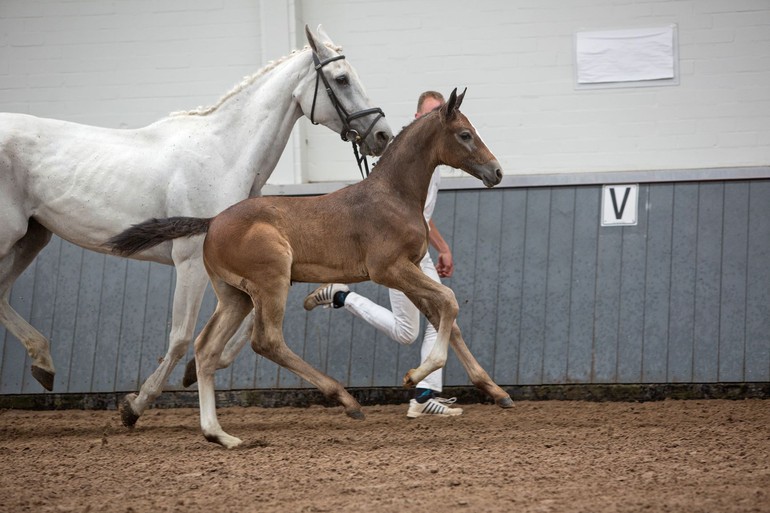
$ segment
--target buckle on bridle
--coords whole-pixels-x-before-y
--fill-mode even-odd
[[[343,141],[352,143],[355,157],[363,179],[369,174],[369,169],[368,162],[365,155],[359,155],[357,145],[367,138],[379,119],[384,116],[384,112],[379,108],[374,108],[366,109],[350,114],[343,107],[338,100],[325,75],[323,74],[322,69],[326,64],[339,60],[345,59],[345,56],[341,54],[321,61],[315,51],[311,53],[315,64],[314,68],[316,72],[316,81],[314,94],[311,111],[310,120],[312,124],[316,125],[319,123],[314,120],[314,115],[318,91],[319,81],[323,81],[327,94],[343,125],[340,135]],[[350,124],[352,120],[372,114],[377,115],[362,136],[358,130],[354,129]],[[365,174],[362,162],[366,169]]]

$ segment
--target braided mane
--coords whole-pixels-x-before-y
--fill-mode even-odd
[[[213,105],[206,107],[200,106],[192,110],[178,111],[172,112],[169,116],[204,116],[210,114],[215,111],[228,100],[238,94],[251,85],[258,79],[293,57],[310,48],[306,45],[300,50],[294,50],[288,55],[273,61],[269,61],[268,64],[253,74],[245,77]],[[323,43],[329,48],[339,53],[342,51],[342,47],[337,46],[327,43]]]

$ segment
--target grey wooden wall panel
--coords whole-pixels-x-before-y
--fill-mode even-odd
[[[565,383],[567,375],[570,320],[570,300],[574,231],[575,190],[571,188],[561,188],[552,190],[551,199],[547,270],[545,323],[542,380],[549,383]]]
[[[599,226],[595,219],[600,207],[600,193],[596,188],[578,187],[575,193],[575,208],[573,234],[573,249],[569,307],[570,327],[568,346],[567,371],[566,383],[584,383],[590,381],[592,374],[593,347],[595,328],[594,319],[596,288]],[[515,318],[509,318],[507,322],[514,323]]]
[[[527,191],[519,189],[509,189],[502,192],[503,204],[502,209],[500,263],[496,330],[495,359],[492,367],[487,369],[495,379],[501,382],[515,383],[518,379],[518,371],[520,336],[520,323],[512,321],[519,318],[522,307],[522,294],[524,247],[522,243],[526,228]],[[440,194],[440,199],[446,196]]]
[[[721,279],[724,183],[706,183],[699,186],[699,202],[697,244],[694,350],[693,381],[698,382],[716,382],[718,378],[719,324]]]
[[[461,273],[471,271],[474,278],[473,298],[464,307],[471,306],[472,320],[463,330],[467,344],[482,367],[491,371],[494,365],[496,344],[489,342],[497,340],[496,329],[496,322],[498,314],[500,277],[501,271],[501,245],[503,194],[490,194],[488,190],[478,191],[479,207],[477,217],[478,223],[475,240],[476,252],[473,269],[461,269]],[[466,379],[467,384],[471,381]]]
[[[770,202],[770,181],[752,183],[749,201],[749,239],[748,265],[746,327],[746,380],[755,381],[770,381],[770,307],[770,286],[770,216],[766,205]]]
[[[83,256],[84,252],[79,248],[70,244],[63,244],[59,256],[59,270],[56,287],[57,291],[51,338],[52,342],[51,353],[57,369],[54,381],[54,389],[66,390],[72,368],[70,367],[75,333],[75,323],[78,307],[78,300],[81,283],[81,273]],[[143,298],[136,298],[140,303]],[[77,367],[73,372],[78,372]]]
[[[667,382],[684,383],[692,381],[695,282],[697,234],[698,184],[688,183],[674,185],[674,204],[672,234],[670,311],[669,320],[668,368]]]
[[[598,244],[595,315],[594,324],[595,329],[592,355],[593,361],[591,381],[599,383],[611,383],[617,381],[618,359],[618,329],[620,317],[621,285],[623,275],[622,270],[622,260],[624,239],[623,235],[628,228],[612,229],[601,228],[599,233]],[[640,335],[635,333],[635,337]]]
[[[647,234],[646,270],[644,291],[645,303],[644,307],[645,317],[643,336],[642,369],[642,382],[651,383],[664,383],[667,377],[669,308],[672,235],[673,193],[673,184],[649,185],[649,201]]]
[[[599,227],[600,186],[442,191],[434,219],[455,252],[456,275],[445,282],[454,289],[461,307],[459,322],[470,348],[484,366],[500,384],[761,381],[770,380],[770,219],[770,180],[640,185],[639,192],[639,223],[628,227]],[[174,268],[89,253],[55,238],[15,285],[10,302],[43,333],[50,336],[57,370],[56,392],[107,392],[136,390],[155,368],[167,349],[174,281]],[[313,365],[349,386],[399,386],[404,373],[418,364],[420,340],[411,346],[401,346],[344,310],[303,311],[302,299],[316,284],[295,284],[290,289],[284,332],[289,346]],[[257,357],[247,345],[232,367],[217,373],[218,388],[306,387],[310,385],[262,357]],[[43,390],[29,374],[29,360],[21,344],[0,328],[0,393],[39,393]],[[469,379],[456,357],[450,356],[445,376],[445,385],[465,385]],[[386,289],[369,282],[351,287],[383,306],[390,306]],[[197,335],[214,308],[215,298],[209,287],[196,328]],[[168,389],[181,389],[182,364],[173,373]],[[191,348],[182,363],[193,357]]]
[[[128,265],[128,260],[108,256],[105,261],[101,291],[101,305],[94,360],[95,364],[92,370],[92,391],[116,391],[116,380],[119,358],[121,323],[125,294],[125,278]]]
[[[102,284],[105,256],[92,252],[82,252],[82,269],[77,298],[72,302],[76,309],[74,332],[71,357],[67,366],[71,369],[67,389],[73,392],[85,393],[91,391],[93,371],[95,360],[96,339],[98,331]]]
[[[744,373],[744,353],[745,345],[747,258],[748,242],[748,183],[744,182],[726,184],[725,191],[724,232],[720,321],[719,365],[719,381],[742,381]]]
[[[123,307],[123,315],[121,320],[117,372],[115,385],[117,390],[133,390],[140,379],[139,369],[141,345],[144,329],[145,314],[149,272],[149,265],[143,262],[131,260],[127,263]]]
[[[527,197],[526,230],[525,237],[522,242],[525,249],[523,265],[523,281],[522,288],[526,297],[521,308],[518,380],[523,384],[533,384],[540,383],[542,379],[543,357],[543,350],[545,338],[545,327],[547,264],[548,259],[547,246],[549,238],[551,191],[550,187],[528,191]]]
[[[621,288],[618,323],[617,382],[624,383],[634,383],[642,381],[643,337],[644,333],[645,313],[644,308],[645,304],[644,285],[646,280],[647,266],[646,262],[647,256],[648,211],[649,187],[640,187],[638,200],[639,208],[637,225],[622,228],[622,247]],[[601,230],[612,230],[608,226]]]

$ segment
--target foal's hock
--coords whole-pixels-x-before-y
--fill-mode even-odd
[[[353,418],[363,418],[360,404],[335,380],[312,367],[286,347],[282,332],[285,304],[291,282],[357,282],[368,280],[403,291],[438,330],[438,339],[427,360],[404,376],[404,386],[412,386],[446,363],[448,344],[452,345],[474,384],[505,408],[513,404],[508,394],[495,384],[470,353],[455,322],[459,307],[452,291],[424,275],[418,264],[427,250],[428,230],[422,212],[432,174],[439,163],[462,169],[492,187],[503,179],[500,164],[459,109],[464,96],[454,90],[443,107],[407,125],[384,152],[373,173],[363,181],[324,196],[291,198],[287,197],[252,198],[233,205],[215,217],[203,219],[187,218],[155,219],[139,224],[110,240],[114,253],[125,254],[174,238],[204,233],[203,260],[218,299],[217,307],[195,343],[202,427],[205,437],[230,449],[242,441],[222,431],[215,412],[214,372],[224,346],[252,307],[256,312],[251,342],[254,350],[317,386],[326,396],[336,398]]]

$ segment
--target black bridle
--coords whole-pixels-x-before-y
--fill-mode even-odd
[[[348,113],[339,101],[322,70],[325,65],[338,60],[345,59],[344,55],[336,55],[321,62],[316,52],[312,52],[316,73],[316,81],[310,119],[314,126],[318,124],[314,119],[314,114],[318,92],[319,80],[323,80],[324,85],[331,102],[338,114],[343,126],[340,134],[343,141],[351,141],[353,150],[361,175],[365,178],[369,173],[368,161],[365,154],[359,156],[358,145],[366,139],[380,118],[384,117],[384,112],[379,108],[370,108],[352,113]],[[373,114],[377,115],[362,135],[350,125],[351,121]]]

